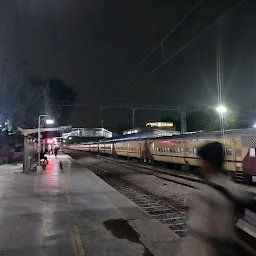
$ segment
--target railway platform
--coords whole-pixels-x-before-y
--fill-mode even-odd
[[[49,163],[42,174],[32,173],[26,174],[11,170],[0,170],[0,195],[1,199],[0,210],[0,225],[1,229],[0,248],[0,255],[12,256],[17,255],[49,256],[58,255],[68,256],[73,255],[83,256],[106,255],[124,255],[131,256],[142,255],[146,256],[157,255],[175,255],[180,241],[168,227],[153,219],[145,212],[128,199],[111,187],[89,170],[75,163],[66,155],[59,155],[57,159],[49,156]],[[59,167],[59,161],[63,163],[63,171]]]

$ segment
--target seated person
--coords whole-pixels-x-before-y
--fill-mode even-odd
[[[43,153],[43,149],[40,154],[40,160],[45,160],[48,164],[47,156],[46,158],[44,151]]]

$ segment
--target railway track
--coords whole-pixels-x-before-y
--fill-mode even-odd
[[[117,160],[112,159],[105,157],[100,156],[100,157],[109,162],[114,163],[120,166],[121,165],[126,168],[130,170],[135,170],[138,172],[150,175],[152,175],[161,179],[188,187],[196,189],[199,187],[195,185],[197,183],[201,184],[205,183],[201,180],[195,179],[181,175],[171,173],[167,171],[162,171],[151,168],[148,166],[140,165],[142,164],[127,163]],[[193,186],[192,182],[196,183],[194,184]],[[174,177],[175,178],[170,178],[170,177]]]
[[[118,179],[109,177],[107,178],[103,178],[105,182],[106,182],[114,188],[123,194],[130,199],[137,205],[147,212],[149,215],[155,219],[157,219],[164,224],[168,225],[169,228],[180,237],[185,237],[187,233],[187,214],[181,210],[178,209],[172,205],[135,186],[123,180]]]
[[[139,168],[144,169],[146,174],[146,170],[147,171],[149,171],[147,174],[156,176],[156,177],[175,183],[189,187],[197,189],[199,189],[203,187],[200,185],[206,185],[205,181],[201,179],[201,178],[194,175],[188,174],[183,174],[173,173],[176,171],[172,170],[167,170],[164,168],[157,166],[153,166],[147,165],[140,163],[134,163],[134,161],[117,160],[115,159],[103,156],[97,156],[105,160],[118,164],[120,164],[126,167],[126,168],[131,169],[131,166],[136,168],[136,171],[140,172],[144,172],[143,171],[138,169]],[[237,184],[241,186],[251,194],[256,198],[256,188],[253,186],[239,184]],[[173,178],[166,178],[166,176],[173,177]],[[161,175],[166,175],[164,176]]]
[[[195,189],[200,189],[206,184],[204,180],[201,179],[201,178],[191,174],[183,174],[175,173],[176,170],[168,170],[168,169],[157,166],[153,166],[144,164],[129,160],[116,159],[105,156],[99,155],[97,155],[98,158],[102,159],[111,163],[113,163],[126,168],[126,170],[132,170],[132,171],[136,170],[137,172],[155,176],[156,177],[166,181],[174,183]],[[249,194],[256,198],[256,188],[253,186],[238,184],[237,185],[243,186],[242,190],[247,190]],[[84,152],[75,153],[74,151],[75,155],[80,155],[78,156],[84,155]]]
[[[121,160],[111,159],[104,157],[100,157],[100,159],[104,160],[104,164],[108,163],[112,164],[111,171],[107,167],[107,170],[96,164],[85,161],[84,164],[93,171],[111,186],[130,199],[136,204],[146,211],[150,215],[164,224],[168,225],[171,230],[179,237],[185,237],[187,234],[187,213],[186,209],[182,209],[166,198],[158,196],[126,180],[122,179],[122,175],[118,175],[117,173],[127,173],[131,174],[135,171],[148,175],[152,175],[159,178],[185,186],[192,188],[198,188],[187,183],[187,180],[182,177],[177,177],[185,179],[182,181],[178,181],[171,178],[167,178],[160,176],[163,174],[161,171],[154,173],[154,171],[149,168],[139,165],[127,163]],[[248,237],[244,240],[245,236],[240,231],[240,236],[237,240],[238,250],[241,251],[241,255],[256,255],[256,253],[252,246],[255,242],[252,238],[249,244],[242,241],[247,241],[248,241]],[[177,178],[176,174],[173,178]]]
[[[179,237],[183,237],[187,236],[188,218],[186,210],[180,208],[169,201],[165,198],[163,198],[143,189],[144,188],[139,187],[134,184],[122,179],[122,175],[118,176],[114,173],[108,172],[100,167],[91,163],[87,162],[86,165],[91,170],[107,183],[118,191],[124,195],[149,214],[153,218],[158,220],[162,223],[166,225]]]
[[[127,163],[121,160],[112,159],[107,157],[101,156],[96,156],[98,157],[106,162],[106,161],[110,163],[118,165],[119,167],[121,166],[125,168],[127,174],[127,170],[131,170],[134,174],[134,171],[144,174],[151,175],[166,181],[178,184],[184,186],[189,187],[194,189],[198,189],[198,186],[197,186],[191,182],[202,184],[204,183],[202,181],[198,181],[198,182],[193,179],[186,179],[186,176],[173,174],[167,171],[161,171],[153,169],[148,166],[144,166],[140,164],[139,165],[132,163]],[[73,157],[80,156],[80,152],[78,155],[74,154],[75,155],[71,154]]]

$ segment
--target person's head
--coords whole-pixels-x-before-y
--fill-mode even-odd
[[[201,147],[198,151],[198,155],[201,157],[202,161],[202,172],[204,176],[206,176],[212,174],[217,174],[217,173],[222,171],[223,164],[225,160],[224,155],[224,150],[222,144],[218,142],[211,142]]]

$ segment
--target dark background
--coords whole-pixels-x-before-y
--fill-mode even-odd
[[[145,79],[145,76],[161,62],[161,51],[159,47],[139,68],[135,69],[145,55],[151,51],[160,41],[163,36],[174,27],[177,22],[183,17],[197,1],[191,0],[148,1],[92,0],[1,0],[0,5],[0,64],[1,76],[5,75],[5,61],[6,57],[13,69],[21,67],[24,62],[28,63],[31,75],[42,78],[49,77],[56,77],[74,88],[78,95],[78,104],[109,104],[130,103],[147,104],[186,105],[188,109],[212,107],[216,106],[217,101],[216,68],[216,41],[220,37],[223,63],[223,74],[224,96],[229,108],[233,111],[249,108],[255,105],[255,80],[256,38],[255,34],[256,16],[256,2],[252,0],[246,1],[196,41],[156,72]],[[235,0],[204,0],[198,7],[175,32],[164,43],[164,54],[167,58],[240,1]],[[72,115],[66,122],[75,126],[100,126],[100,115],[94,108],[75,108]],[[130,112],[123,110],[105,110],[105,124],[112,127],[118,123],[130,121]],[[154,121],[164,116],[173,114],[157,111],[140,111],[137,115],[137,124],[142,124],[149,120]]]

